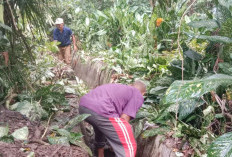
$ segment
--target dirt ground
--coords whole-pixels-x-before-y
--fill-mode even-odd
[[[30,153],[34,152],[35,156],[36,157],[75,157],[89,157],[88,153],[81,148],[77,146],[72,145],[69,147],[70,146],[54,145],[49,145],[46,139],[40,140],[41,137],[44,132],[45,128],[40,122],[31,122],[29,119],[18,112],[6,110],[2,107],[0,109],[0,126],[8,126],[9,128],[9,133],[12,133],[14,130],[27,126],[29,130],[29,134],[28,139],[27,141],[23,141],[15,140],[14,143],[9,143],[11,144],[0,142],[0,157],[27,157]],[[74,109],[72,109],[71,112],[66,113],[62,115],[62,114],[58,115],[56,118],[61,119],[65,117],[66,117],[67,120],[67,117],[72,118],[73,115],[74,117]],[[55,119],[54,120],[53,124],[54,122],[55,124]],[[47,135],[49,132],[48,130]]]

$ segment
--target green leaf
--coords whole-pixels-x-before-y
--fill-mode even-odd
[[[148,116],[153,115],[147,111],[139,111],[136,115],[136,120],[137,118],[141,118],[150,117]]]
[[[226,43],[232,43],[232,39],[224,36],[212,36],[202,35],[199,35],[195,36],[195,38],[200,39],[208,40],[213,42]]]
[[[41,105],[40,106],[39,102],[34,102],[36,101],[30,102],[25,100],[21,102],[18,102],[12,105],[11,108],[13,110],[17,111],[26,116],[32,121],[39,120],[42,118],[46,118],[48,117],[48,113],[44,110],[43,109]]]
[[[232,83],[232,76],[221,74],[216,74],[209,76],[209,77],[197,80],[185,81],[175,81],[167,90],[163,99],[163,103],[166,104],[175,104],[179,103],[183,101],[186,101],[190,99],[194,99],[199,98],[205,94],[211,91],[215,91],[217,88],[218,87],[222,85],[231,85]]]
[[[11,26],[10,28],[9,26],[4,24],[0,22],[0,27],[1,27],[11,32],[12,32]]]
[[[230,133],[227,133],[217,138],[210,146],[207,152],[208,156],[209,157],[228,157],[232,156],[232,132],[228,132]]]
[[[198,107],[204,104],[205,103],[204,101],[200,99],[201,100],[197,99],[191,99],[184,101],[180,102],[179,107],[178,113],[179,113],[178,119],[182,120],[188,116],[190,114]]]
[[[149,92],[151,94],[157,95],[161,93],[165,93],[164,92],[167,88],[168,87],[157,86],[156,87],[151,89]]]
[[[212,106],[208,106],[207,108],[203,110],[203,112],[204,116],[210,115],[209,114],[214,112],[214,107]],[[216,117],[216,116],[215,115],[215,117]]]
[[[134,129],[134,133],[135,139],[140,135],[143,129],[143,120],[139,120],[135,125]]]
[[[74,139],[70,139],[70,142],[73,144],[78,146],[88,152],[88,153],[91,157],[93,155],[92,152],[88,146],[83,142],[79,140],[77,140],[77,139],[81,138],[79,137],[83,135],[77,133],[77,134],[74,135],[73,133],[71,137],[74,137]]]
[[[230,0],[218,0],[219,4],[225,7],[229,10],[230,10],[230,8],[232,5],[232,1]]]
[[[232,68],[231,64],[225,62],[223,63],[219,63],[219,66],[220,70],[224,71],[222,72],[229,75],[232,75]]]
[[[90,116],[90,114],[83,114],[79,115],[69,121],[68,123],[64,128],[68,130],[70,130],[78,124]]]
[[[0,138],[0,141],[7,143],[13,143],[14,141],[14,137],[11,135],[7,135],[9,136],[4,136]]]
[[[4,136],[7,136],[9,131],[9,128],[7,127],[0,127],[0,138]]]
[[[200,138],[202,134],[202,130],[200,130],[190,125],[188,125],[184,123],[180,124],[182,125],[181,133],[182,131],[182,133],[192,137]]]
[[[232,84],[232,76],[225,75],[221,74],[216,74],[209,77],[198,80],[184,81],[175,81],[169,88],[166,92],[164,97],[162,101],[163,101],[163,104],[169,105],[165,111],[166,112],[176,112],[177,109],[179,114],[179,119],[181,120],[185,118],[190,114],[198,107],[205,103],[199,98],[202,96],[207,93],[212,91],[216,91],[217,87],[221,86],[222,85],[228,85]]]
[[[57,131],[61,136],[70,137],[70,132],[64,129],[57,129]]]
[[[49,135],[48,140],[50,144],[56,144],[61,145],[70,146],[69,142],[68,137],[50,137]]]
[[[202,20],[200,21],[195,21],[188,23],[189,26],[195,28],[199,28],[204,27],[209,28],[212,29],[210,28],[215,28],[219,27],[218,22],[217,24],[216,20]]]
[[[170,129],[166,127],[158,127],[160,128],[156,128],[149,130],[147,130],[142,133],[142,137],[144,138],[151,137],[157,135],[162,135],[168,132]]]
[[[78,142],[81,142],[81,138],[84,136],[80,133],[77,133],[71,132],[69,137],[69,141],[73,144],[78,145],[74,143]]]
[[[201,54],[198,53],[192,50],[187,50],[189,51],[185,51],[184,54],[185,55],[193,60],[197,60],[197,61],[202,59],[202,58]]]
[[[105,18],[108,19],[108,18],[102,11],[98,10],[97,10],[95,15],[97,15]]]
[[[28,127],[25,126],[25,127],[15,130],[12,134],[12,135],[15,139],[22,140],[27,140],[29,133]]]

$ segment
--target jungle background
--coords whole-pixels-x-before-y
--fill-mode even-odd
[[[70,110],[71,106],[67,101],[67,93],[80,97],[89,90],[82,81],[75,78],[73,82],[63,76],[64,63],[57,61],[55,56],[58,49],[56,43],[52,42],[52,31],[55,27],[54,22],[57,17],[63,18],[66,25],[72,29],[78,39],[78,51],[73,54],[81,56],[84,61],[86,56],[102,62],[115,71],[115,82],[128,84],[137,79],[141,79],[147,84],[148,88],[143,107],[139,111],[136,118],[132,123],[135,127],[135,137],[149,138],[161,134],[169,138],[182,141],[179,147],[174,150],[177,156],[232,156],[232,150],[232,75],[232,1],[228,0],[98,0],[94,1],[88,0],[58,0],[54,1],[44,0],[39,1],[33,0],[0,0],[0,52],[8,51],[9,57],[9,62],[6,66],[2,53],[0,57],[0,106],[12,110],[20,112],[32,121],[41,122],[45,126],[49,124],[50,119],[62,111]],[[82,136],[80,132],[72,132],[71,129],[80,122],[84,120],[88,115],[74,116],[71,124],[66,121],[62,128],[54,125],[47,137],[43,136],[41,141],[46,141],[51,144],[77,145],[85,148],[91,156],[91,152],[81,140]],[[13,133],[12,127],[9,130],[9,124],[1,122],[0,133],[0,141],[11,144],[18,140],[27,140],[18,136],[17,131],[27,136],[28,130],[25,126]],[[182,146],[187,144],[191,151],[185,152]],[[30,152],[33,157],[33,151],[25,150]]]

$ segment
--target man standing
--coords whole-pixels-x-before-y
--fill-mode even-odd
[[[53,35],[54,41],[58,41],[62,43],[59,46],[58,44],[59,49],[58,58],[63,61],[64,60],[67,65],[68,63],[68,66],[71,62],[71,42],[70,38],[72,37],[72,39],[74,47],[74,53],[77,49],[75,37],[70,28],[64,26],[64,23],[62,18],[57,18],[55,23],[57,28],[56,27],[53,33]]]
[[[98,150],[98,157],[104,157],[104,152],[105,138],[107,139],[114,151],[117,157],[135,157],[136,153],[137,146],[132,130],[129,120],[135,118],[136,113],[143,103],[143,96],[146,92],[146,88],[145,84],[140,81],[135,81],[131,86],[119,84],[106,84],[98,87],[92,90],[87,94],[83,96],[80,100],[80,105],[79,110],[80,114],[90,114],[92,115],[85,120],[93,126],[95,133],[95,145]]]

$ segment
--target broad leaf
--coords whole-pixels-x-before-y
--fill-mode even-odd
[[[220,68],[225,74],[232,75],[232,65],[228,63],[224,62],[225,63],[219,63],[219,66]]]
[[[208,28],[212,29],[210,28],[215,28],[219,27],[218,23],[214,20],[203,20],[199,21],[195,21],[188,23],[189,26],[195,28],[199,28],[204,27]]]
[[[76,117],[70,120],[66,126],[64,128],[68,130],[70,130],[78,124],[84,120],[91,115],[89,114],[82,114],[80,115],[79,115]]]
[[[204,101],[199,98],[210,91],[215,91],[219,85],[228,85],[232,84],[232,76],[225,75],[221,74],[216,74],[206,78],[198,80],[186,81],[175,81],[169,88],[166,92],[166,93],[163,99],[163,103],[169,105],[165,111],[165,113],[170,112],[176,112],[178,109],[178,115],[179,113],[178,119],[182,120],[183,119],[185,118],[190,114],[198,107],[204,104]]]
[[[11,32],[12,32],[11,26],[10,28],[9,26],[4,24],[0,22],[0,27],[1,27]]]
[[[61,136],[70,137],[70,132],[64,129],[57,129],[57,131]]]
[[[197,60],[197,61],[202,59],[202,55],[192,50],[187,50],[189,51],[185,51],[184,54],[186,56],[192,59],[193,60]]]
[[[12,135],[15,139],[22,140],[27,140],[29,133],[28,127],[24,127],[19,129],[18,129],[13,132]]]
[[[147,111],[139,111],[136,115],[136,119],[141,118],[150,117],[148,116],[153,115]]]
[[[8,135],[9,129],[8,127],[0,127],[0,138],[4,136]]]
[[[213,42],[226,43],[232,43],[232,39],[224,36],[214,36],[200,35],[196,35],[198,36],[194,36],[198,39],[203,39],[208,40]]]
[[[158,86],[156,87],[151,89],[149,92],[151,94],[157,95],[161,93],[165,93],[163,92],[168,88],[166,87]]]
[[[183,119],[185,118],[190,114],[198,107],[204,104],[204,101],[200,99],[201,100],[194,99],[190,99],[186,101],[182,101],[179,105],[179,109],[178,113],[179,113],[178,119],[182,120]]]
[[[228,132],[230,133],[227,133],[217,138],[210,146],[208,150],[208,157],[228,157],[232,156],[232,132]]]
[[[232,5],[232,1],[230,0],[218,0],[219,4],[225,7],[229,10],[230,10],[230,8]]]
[[[165,127],[158,127],[160,128],[156,128],[149,130],[147,130],[142,133],[142,137],[144,138],[151,137],[157,135],[162,135],[168,132],[169,130],[169,128]]]
[[[90,156],[92,156],[92,152],[88,146],[83,142],[79,140],[77,140],[83,136],[83,135],[79,133],[72,133],[71,137],[74,139],[70,139],[70,141],[71,143],[80,147],[86,151],[87,151]]]
[[[49,135],[48,140],[50,144],[57,144],[61,145],[70,146],[69,142],[68,137],[50,137]]]
[[[134,135],[136,139],[141,133],[143,129],[143,120],[139,120],[135,125],[134,130]]]
[[[178,103],[192,99],[200,98],[202,96],[207,93],[211,91],[215,91],[220,85],[228,85],[232,84],[232,76],[221,74],[216,74],[209,77],[198,80],[184,81],[175,81],[169,88],[166,92],[163,101],[164,104],[178,104]]]
[[[81,133],[77,133],[71,132],[69,138],[69,140],[72,144],[79,145],[75,143],[77,142],[79,142],[77,143],[82,142],[81,139],[83,136]]]
[[[7,135],[9,136],[4,136],[0,138],[0,141],[7,143],[13,143],[14,141],[14,137],[11,135]]]
[[[43,109],[41,105],[40,106],[39,102],[34,102],[36,101],[31,102],[24,100],[26,101],[18,102],[16,103],[11,106],[11,109],[17,111],[26,116],[32,121],[39,120],[42,118],[44,118],[48,117],[48,115],[46,111],[44,110]]]

